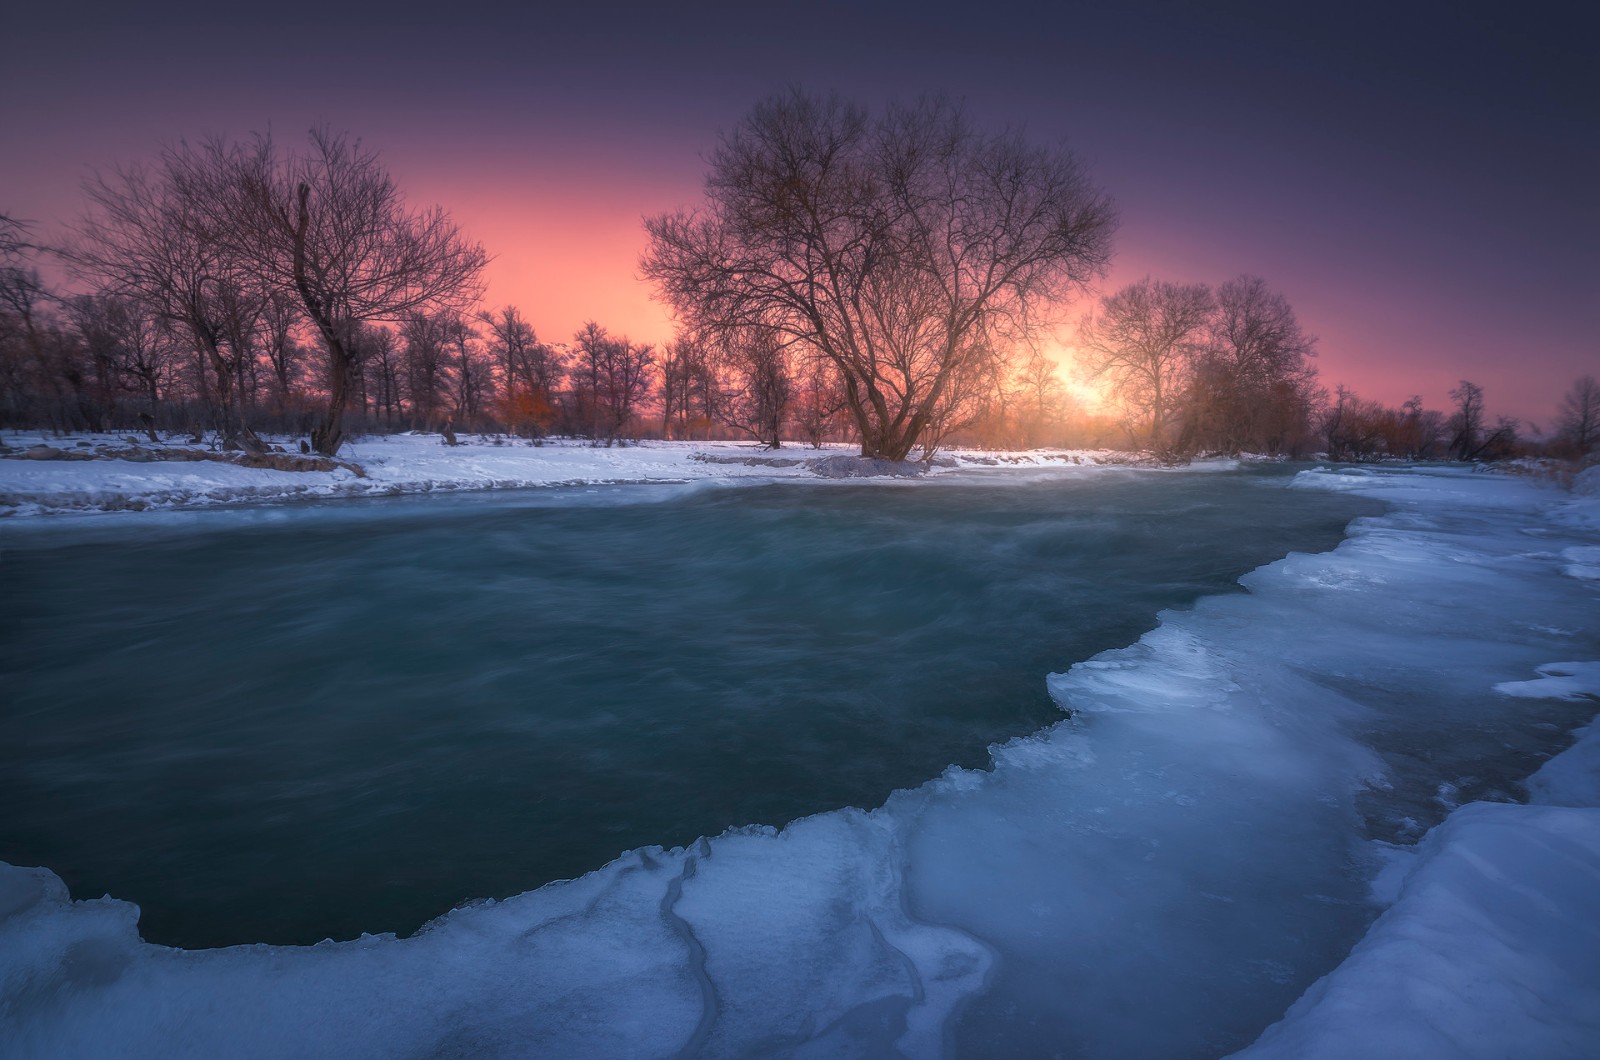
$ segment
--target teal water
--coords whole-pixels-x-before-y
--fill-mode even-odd
[[[1379,506],[1350,496],[1284,489],[1288,468],[1231,473],[1110,473],[1006,482],[763,486],[693,492],[625,487],[444,497],[9,528],[0,542],[0,860],[51,867],[80,898],[108,893],[139,903],[146,939],[190,948],[248,942],[301,943],[416,927],[466,899],[509,895],[593,869],[633,846],[681,844],[741,823],[777,824],[843,805],[871,806],[954,765],[984,766],[988,744],[1035,730],[1061,717],[1045,693],[1044,674],[1139,637],[1162,608],[1183,607],[1288,552],[1333,548],[1349,520]]]

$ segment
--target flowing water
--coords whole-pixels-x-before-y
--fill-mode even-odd
[[[456,904],[578,875],[642,844],[677,845],[745,823],[779,824],[842,805],[870,807],[955,765],[983,766],[987,746],[1058,720],[1044,674],[1135,639],[1166,609],[1237,589],[1237,577],[1288,552],[1331,549],[1350,520],[1379,506],[1351,496],[1283,488],[1289,470],[1269,467],[1237,473],[1103,473],[989,481],[758,486],[729,489],[610,487],[355,502],[7,528],[0,542],[0,860],[49,866],[82,898],[108,893],[139,903],[146,939],[193,948],[247,942],[303,943],[381,931],[409,932]]]

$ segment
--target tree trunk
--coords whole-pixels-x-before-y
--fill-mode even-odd
[[[306,266],[306,235],[309,225],[309,186],[302,182],[297,189],[297,214],[294,235],[292,268],[296,287],[306,311],[315,324],[326,345],[329,359],[329,402],[321,421],[311,431],[312,447],[320,454],[331,457],[336,455],[343,441],[342,419],[348,399],[348,383],[353,360],[340,337],[338,328],[318,294],[311,289]]]
[[[324,329],[324,337],[329,346],[330,362],[329,403],[320,423],[311,430],[312,447],[320,454],[331,457],[336,455],[344,439],[342,420],[348,398],[348,377],[350,368],[348,355],[332,329]]]

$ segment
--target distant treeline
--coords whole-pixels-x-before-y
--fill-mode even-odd
[[[344,343],[352,364],[345,429],[362,432],[426,431],[499,433],[531,439],[559,436],[609,443],[637,439],[754,439],[773,446],[783,441],[814,445],[858,441],[837,382],[820,361],[756,342],[745,345],[679,339],[660,347],[639,343],[590,321],[566,342],[543,342],[515,306],[494,309],[414,311],[397,322],[365,322],[349,327]],[[326,411],[328,360],[288,299],[268,296],[234,311],[214,356],[142,300],[121,292],[59,293],[46,288],[13,241],[0,304],[0,428],[185,434],[230,446],[257,432],[309,436]],[[997,379],[980,412],[962,424],[961,439],[1002,449],[1051,445],[1114,446],[1126,441],[1117,419],[1091,415],[1069,395],[1052,360],[1034,353]]]
[[[1247,452],[1293,456],[1324,454],[1333,460],[1426,459],[1493,460],[1536,449],[1567,456],[1593,452],[1600,437],[1600,385],[1588,375],[1575,381],[1562,402],[1554,438],[1536,445],[1520,437],[1521,423],[1505,416],[1488,419],[1482,387],[1465,379],[1449,392],[1454,405],[1448,413],[1423,408],[1421,397],[1413,397],[1396,409],[1363,399],[1341,384],[1329,391],[1321,385],[1312,362],[1317,341],[1302,330],[1286,298],[1257,277],[1242,276],[1216,287],[1145,279],[1104,297],[1081,323],[1078,334],[1081,361],[1088,373],[1105,381],[1117,400],[1128,436],[1154,450],[1180,456]]]
[[[1101,298],[1077,328],[1078,374],[1107,398],[1088,408],[1040,348],[1045,308],[1084,291],[1108,266],[1115,213],[1069,155],[978,132],[955,107],[938,102],[891,110],[878,120],[842,101],[792,93],[761,103],[714,155],[705,208],[646,219],[649,244],[642,266],[684,325],[677,339],[655,348],[588,322],[567,341],[542,341],[516,306],[484,307],[479,277],[488,256],[438,209],[409,209],[375,155],[351,139],[315,130],[305,151],[282,151],[268,138],[177,145],[151,161],[89,182],[85,218],[60,246],[37,246],[27,225],[0,215],[0,428],[184,433],[228,447],[260,447],[259,431],[295,435],[331,455],[348,431],[463,431],[594,440],[753,438],[764,444],[856,442],[865,454],[899,459],[960,442],[998,448],[1132,446],[1176,457],[1247,452],[1340,459],[1505,457],[1522,445],[1515,420],[1487,418],[1482,388],[1463,380],[1450,413],[1426,410],[1416,398],[1393,410],[1317,382],[1314,339],[1302,331],[1285,296],[1247,275],[1215,287],[1146,279]],[[1600,433],[1600,387],[1586,376],[1565,397],[1555,449],[1591,452]],[[72,289],[48,288],[38,268],[47,256],[66,265]]]

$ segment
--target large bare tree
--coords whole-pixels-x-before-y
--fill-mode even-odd
[[[310,439],[315,450],[331,456],[343,442],[343,416],[359,382],[360,357],[353,340],[361,323],[372,321],[399,321],[419,312],[462,311],[480,295],[479,276],[488,259],[481,245],[464,237],[442,208],[411,209],[376,153],[347,136],[317,128],[304,152],[280,152],[270,138],[260,136],[250,147],[229,153],[226,186],[229,196],[223,227],[237,250],[252,261],[268,285],[296,294],[327,355],[328,404]]]
[[[1019,133],[980,131],[955,105],[937,100],[891,106],[878,119],[836,97],[820,98],[795,90],[760,103],[715,149],[702,208],[646,218],[650,243],[641,267],[684,323],[697,332],[762,326],[813,350],[836,368],[866,456],[905,459],[980,362],[1034,333],[1042,307],[1080,289],[1105,272],[1116,222],[1112,205],[1068,151],[1030,146]]]

